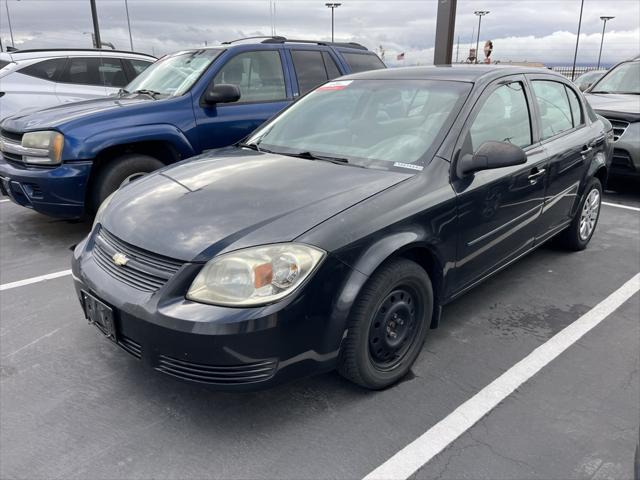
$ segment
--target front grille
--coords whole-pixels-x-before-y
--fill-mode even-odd
[[[626,151],[621,149],[614,149],[612,157],[612,169],[619,171],[625,171],[634,172],[635,170],[630,154]]]
[[[6,161],[11,162],[13,162],[23,164],[22,156],[14,153],[4,152],[2,152],[2,155]]]
[[[118,340],[118,344],[126,351],[135,357],[139,359],[142,357],[142,348],[140,344],[129,338],[125,336],[121,336]]]
[[[614,138],[614,142],[619,140],[619,139],[624,133],[629,126],[629,122],[621,120],[608,118],[608,119],[612,125],[613,129]]]
[[[140,249],[117,238],[106,230],[101,228],[95,238],[95,246],[93,250],[93,256],[97,264],[113,277],[132,287],[145,292],[154,292],[164,285],[182,266],[183,262]],[[126,264],[121,266],[114,263],[113,256],[117,253],[125,255],[128,260]]]
[[[268,360],[237,365],[209,365],[180,360],[164,355],[160,355],[158,359],[158,364],[155,368],[159,371],[181,379],[210,384],[229,385],[248,384],[267,380],[274,375],[276,364],[276,360]]]
[[[23,134],[2,129],[1,131],[0,129],[0,136],[11,141],[15,143],[21,143],[23,135]]]

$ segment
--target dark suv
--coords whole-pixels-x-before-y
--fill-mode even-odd
[[[199,154],[204,150],[226,146],[237,142],[296,98],[328,80],[347,74],[384,67],[383,62],[360,44],[289,40],[279,36],[230,42],[216,47],[180,51],[161,58],[128,85],[116,96],[54,107],[32,113],[9,117],[1,124],[0,151],[0,184],[3,193],[19,204],[52,216],[72,218],[94,212],[103,200],[124,182],[168,164]]]
[[[596,112],[609,120],[613,126],[614,136],[614,147],[612,165],[610,174],[614,177],[629,177],[640,181],[640,97],[640,56],[632,60],[623,62],[615,66],[589,89],[585,93],[586,98]]]

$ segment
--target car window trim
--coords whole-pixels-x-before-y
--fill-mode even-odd
[[[239,55],[252,52],[275,51],[279,54],[280,58],[284,84],[285,88],[285,97],[280,99],[242,102],[242,101],[209,106],[203,108],[221,108],[242,105],[253,105],[282,102],[291,101],[293,98],[288,95],[287,88],[287,77],[285,67],[286,60],[283,56],[283,51],[279,47],[274,49],[267,49],[243,50],[228,58],[215,73],[211,79],[207,87],[202,94],[199,101],[199,105],[206,105],[203,101],[208,87],[213,83],[216,76],[231,60]],[[193,87],[200,79],[191,86]]]

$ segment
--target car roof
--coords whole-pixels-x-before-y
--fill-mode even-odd
[[[89,54],[96,54],[100,56],[110,57],[131,58],[136,58],[155,61],[157,59],[151,55],[142,53],[122,50],[98,49],[81,49],[76,48],[72,49],[61,48],[59,49],[32,49],[18,50],[7,52],[3,56],[9,56],[14,61],[16,61],[39,58],[49,58],[75,56],[86,56]]]
[[[519,74],[547,74],[564,79],[567,77],[548,69],[540,67],[531,67],[499,65],[480,65],[456,64],[454,65],[424,66],[416,67],[405,67],[375,70],[347,75],[343,79],[369,79],[410,80],[441,80],[458,81],[475,83],[481,80],[488,81],[508,75]]]

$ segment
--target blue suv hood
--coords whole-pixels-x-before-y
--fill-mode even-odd
[[[101,220],[103,227],[124,241],[149,251],[185,261],[196,260],[204,261],[219,253],[249,246],[293,240],[320,223],[361,201],[412,176],[404,173],[361,168],[238,149],[226,149],[215,155],[210,154],[160,170],[126,186],[116,193]]]
[[[2,127],[10,131],[21,132],[56,128],[66,123],[80,119],[85,120],[89,116],[102,114],[104,112],[122,108],[129,108],[148,104],[156,101],[145,95],[139,95],[130,97],[118,97],[114,96],[58,105],[42,109],[35,108],[26,110],[7,118],[2,122]]]

